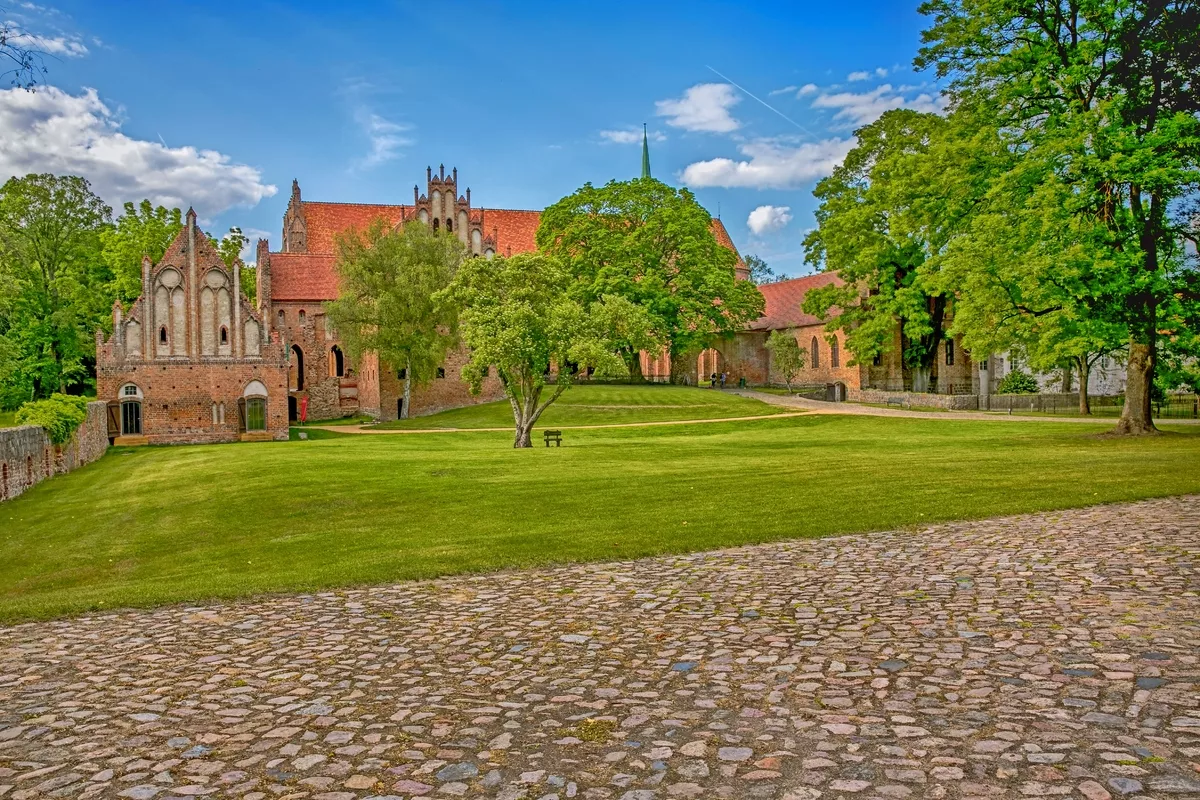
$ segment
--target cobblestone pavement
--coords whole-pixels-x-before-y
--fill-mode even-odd
[[[0,797],[245,798],[344,800],[362,797],[669,798],[1146,798],[1200,798],[1200,496],[893,532],[771,544],[693,555],[512,573],[206,606],[129,612],[0,629]]]

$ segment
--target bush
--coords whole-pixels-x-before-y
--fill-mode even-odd
[[[81,424],[85,421],[88,399],[81,397],[56,394],[47,399],[25,403],[16,413],[16,422],[20,425],[35,425],[44,428],[52,442],[59,445],[68,441]]]
[[[1018,370],[1012,370],[1000,382],[997,388],[997,394],[1035,394],[1039,392],[1038,382],[1026,372]]]

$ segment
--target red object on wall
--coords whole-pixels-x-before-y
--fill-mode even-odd
[[[299,417],[302,423],[306,422],[307,417],[308,397],[303,395],[300,399]]]

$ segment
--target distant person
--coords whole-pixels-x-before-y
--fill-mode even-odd
[[[725,389],[727,379],[727,375],[724,371],[720,375],[720,385],[723,391],[724,387]]]
[[[718,377],[717,372],[712,372],[710,378],[710,388],[715,389]]]

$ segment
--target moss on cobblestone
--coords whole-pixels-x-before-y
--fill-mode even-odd
[[[1200,431],[1126,440],[1102,437],[1083,424],[977,422],[814,415],[761,421],[670,427],[573,431],[561,448],[510,449],[508,433],[342,436],[317,441],[115,450],[95,464],[38,486],[0,508],[0,622],[58,616],[94,609],[155,605],[281,591],[301,591],[576,561],[597,561],[709,549],[794,537],[809,537],[1200,492]]]

